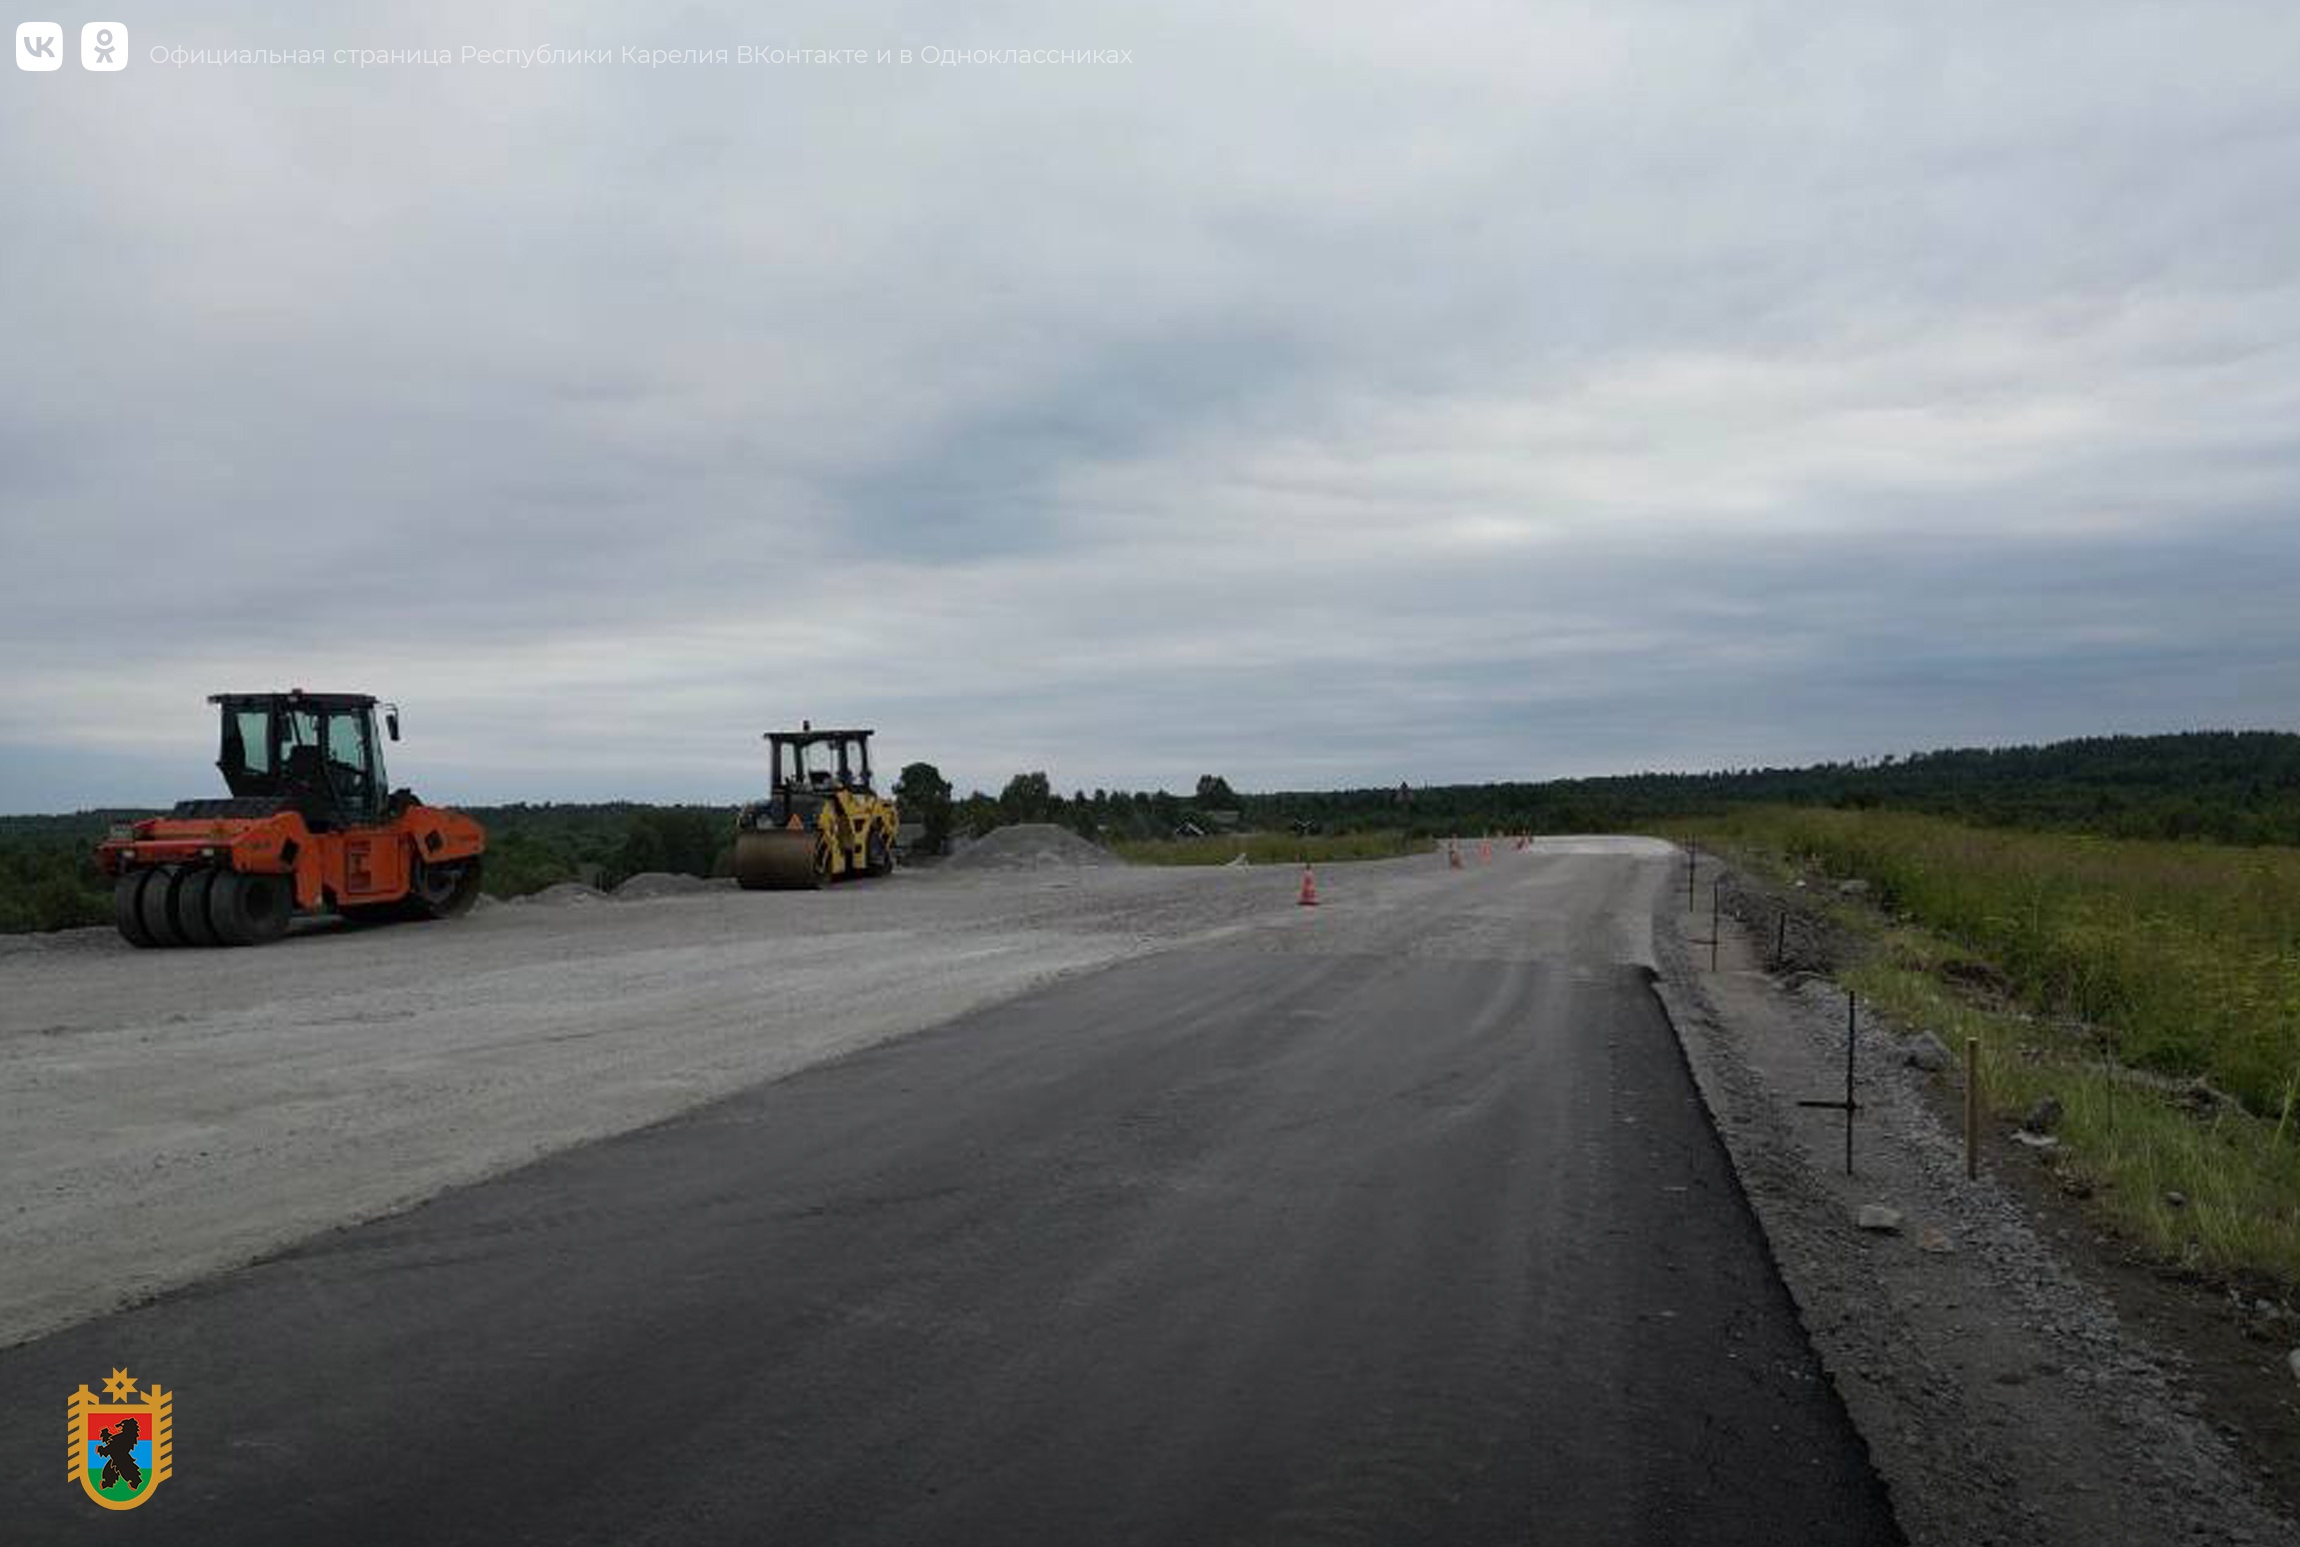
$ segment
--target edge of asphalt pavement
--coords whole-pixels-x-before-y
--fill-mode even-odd
[[[195,1247],[173,1238],[155,1241],[148,1228],[116,1228],[94,1259],[61,1252],[39,1257],[40,1240],[0,1239],[0,1259],[23,1264],[0,1299],[0,1350],[28,1344],[84,1321],[132,1309],[224,1273],[264,1262],[306,1241],[417,1209],[443,1193],[489,1181],[569,1149],[663,1122],[739,1091],[932,1029],[950,1020],[1172,945],[1173,941],[1116,931],[1080,934],[1069,954],[1053,955],[1056,934],[1016,929],[1047,945],[1048,958],[1020,970],[948,971],[932,1004],[911,985],[864,1009],[844,1004],[837,1032],[802,1045],[786,1037],[760,1042],[761,1052],[736,1054],[700,1045],[687,1062],[658,1068],[618,1103],[563,1101],[516,1138],[479,1151],[444,1149],[456,1136],[432,1137],[434,1157],[426,1165],[374,1172],[334,1188],[309,1191],[311,1172],[245,1174],[232,1189],[179,1208],[184,1219],[229,1213],[238,1221],[228,1230],[203,1235]],[[1224,920],[1189,931],[1191,943],[1226,940],[1247,926]],[[352,1141],[333,1140],[321,1162],[351,1172]],[[366,1146],[405,1142],[400,1132],[386,1129],[354,1136]],[[618,906],[678,906],[676,897]],[[264,1211],[250,1212],[249,1197],[266,1197]],[[512,1088],[500,1100],[520,1099]]]
[[[1730,918],[1720,926],[1719,971],[1708,970],[1709,939],[1664,889],[1654,911],[1654,988],[1816,1353],[1840,1392],[1913,1547],[1998,1543],[2268,1543],[2300,1540],[2294,1524],[2273,1510],[2175,1375],[2176,1364],[2120,1323],[2110,1302],[2062,1263],[2016,1195],[1988,1172],[1967,1181],[1961,1145],[1925,1098],[1902,1034],[1863,1010],[1857,1040],[1856,1175],[1845,1177],[1843,1113],[1796,1104],[1843,1095],[1846,1015],[1843,994],[1824,982],[1788,987],[1758,968],[1754,947]],[[1874,1204],[1893,1211],[1887,1228],[1862,1228],[1859,1211]]]

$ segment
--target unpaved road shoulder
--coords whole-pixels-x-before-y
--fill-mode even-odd
[[[1659,937],[1663,992],[1701,1089],[1814,1343],[1868,1444],[1912,1544],[2271,1543],[2300,1539],[2251,1486],[2236,1459],[2177,1386],[2162,1355],[2121,1325],[2110,1303],[2061,1264],[2017,1200],[1988,1175],[1966,1180],[1959,1138],[1944,1128],[1904,1060],[1905,1042],[1867,1016],[1855,1051],[1859,1074],[1855,1177],[1844,1177],[1842,1115],[1796,1103],[1842,1095],[1846,1022],[1843,996],[1818,984],[1790,993],[1756,968],[1753,948],[1727,918],[1721,972],[1708,971],[1707,912],[1685,929],[1681,888]],[[1854,1221],[1863,1204],[1885,1205],[1902,1215],[1897,1233],[1863,1232]]]

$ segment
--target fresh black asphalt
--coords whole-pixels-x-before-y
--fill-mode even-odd
[[[571,1151],[166,1298],[0,1353],[0,1541],[206,1543],[1163,1543],[1866,1543],[1899,1539],[1862,1449],[1804,1339],[1642,973],[1633,967],[1236,950],[1166,953],[1076,979],[622,1137]],[[120,1366],[176,1389],[174,1476],[137,1511],[98,1511],[69,1478],[59,1439],[66,1395]]]

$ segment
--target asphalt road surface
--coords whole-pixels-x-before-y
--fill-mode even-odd
[[[528,1166],[0,1354],[0,1515],[9,1541],[711,1543],[1894,1542],[1885,1497],[1793,1317],[1640,968],[1599,947],[1604,929],[1534,930],[1558,883],[1524,864],[1456,886],[1458,928],[1370,911],[1123,961]],[[115,1515],[84,1499],[56,1443],[65,1395],[121,1366],[176,1390],[174,1475],[145,1507]]]

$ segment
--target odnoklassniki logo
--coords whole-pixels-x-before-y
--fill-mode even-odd
[[[68,1451],[70,1472],[98,1505],[113,1510],[129,1510],[145,1502],[171,1474],[171,1412],[174,1395],[155,1384],[147,1386],[140,1399],[127,1369],[113,1369],[100,1397],[83,1383],[68,1401]]]

